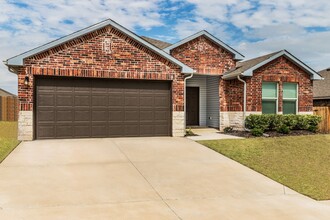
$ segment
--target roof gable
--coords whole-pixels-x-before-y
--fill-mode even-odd
[[[287,51],[286,50],[282,50],[277,52],[269,54],[259,57],[246,61],[238,63],[235,69],[228,72],[223,75],[223,79],[229,80],[232,79],[237,78],[237,76],[253,76],[253,72],[257,69],[278,58],[282,56],[284,56],[292,62],[297,65],[308,73],[309,73],[312,80],[322,80],[322,77],[315,71],[297,58]]]
[[[206,31],[204,30],[201,31],[184,39],[172,45],[165,48],[164,51],[168,53],[170,53],[171,50],[184,44],[188,42],[201,36],[204,36],[212,41],[223,48],[229,52],[234,55],[234,59],[236,60],[240,60],[244,59],[244,56],[229,46],[223,42]]]
[[[127,29],[110,19],[106,20],[78,31],[71,34],[50,42],[41,46],[28,51],[21,54],[8,59],[4,61],[7,66],[20,66],[24,65],[24,59],[46,51],[69,41],[79,37],[97,30],[109,25],[119,30],[130,37],[143,45],[160,56],[181,67],[182,73],[193,73],[193,69],[192,69],[178,60],[171,56],[167,53],[153,45]]]

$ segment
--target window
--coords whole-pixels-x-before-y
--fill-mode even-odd
[[[283,83],[283,114],[296,114],[297,112],[297,83]]]
[[[262,85],[262,113],[265,114],[275,114],[277,113],[277,109],[278,91],[278,87],[276,82],[263,82]]]

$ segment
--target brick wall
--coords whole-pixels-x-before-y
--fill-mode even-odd
[[[204,74],[213,74],[217,75],[222,74],[226,71],[234,67],[236,63],[233,58],[233,55],[208,39],[203,36],[201,36],[188,42],[178,47],[171,50],[171,55],[182,62],[197,71],[195,73]]]
[[[172,80],[172,95],[173,111],[183,111],[183,81],[184,77],[179,67],[146,48],[138,42],[130,38],[118,30],[109,26],[77,38],[39,54],[24,60],[24,67],[19,70],[18,79],[18,94],[20,102],[20,110],[28,111],[33,109],[33,92],[35,76],[42,75],[80,77],[103,78],[137,79],[158,80]],[[24,86],[24,79],[27,73],[31,82],[29,86]]]
[[[279,92],[278,103],[279,107],[278,111],[282,113],[282,94],[283,82],[291,82],[298,83],[298,112],[311,112],[313,109],[313,101],[312,80],[310,80],[310,75],[283,56],[277,59],[254,71],[253,77],[246,77],[245,80],[247,83],[247,112],[258,112],[262,111],[262,82],[264,81],[277,82],[279,86]],[[225,81],[221,80],[220,91],[220,107],[221,111],[243,111],[243,83],[237,80]]]

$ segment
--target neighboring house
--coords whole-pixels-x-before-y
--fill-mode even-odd
[[[330,106],[330,68],[329,68],[319,72],[319,76],[320,75],[325,79],[321,81],[315,81],[313,87],[314,96],[313,101],[313,105],[316,106]]]
[[[285,50],[240,63],[244,56],[206,31],[199,32],[172,45],[154,39],[138,36],[111,20],[107,20],[84,29],[9,59],[5,62],[9,69],[18,75],[18,94],[20,102],[19,125],[19,140],[59,138],[111,137],[134,136],[184,136],[186,126],[208,126],[222,129],[227,126],[234,126],[242,129],[244,125],[244,116],[253,113],[291,113],[308,114],[312,113],[312,80],[322,79],[317,73]]]
[[[17,96],[11,93],[0,88],[0,121],[17,121],[18,113],[18,101]]]

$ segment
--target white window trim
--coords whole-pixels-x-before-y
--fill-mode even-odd
[[[264,100],[268,101],[267,100],[269,101],[270,99],[271,101],[275,100],[276,102],[276,113],[274,114],[278,114],[279,113],[278,108],[278,104],[279,88],[279,83],[277,82],[266,81],[262,81],[262,83],[276,83],[276,97],[262,97],[262,101]]]
[[[288,101],[292,100],[293,102],[293,99],[296,103],[295,102],[296,106],[296,110],[295,114],[298,114],[299,110],[298,112],[298,101],[299,95],[298,91],[299,93],[298,87],[299,89],[298,83],[294,82],[294,83],[296,86],[296,91],[297,97],[295,98],[285,98],[283,97],[284,89],[284,84],[287,83],[291,83],[289,82],[283,82],[283,86],[282,84],[283,89],[281,90],[283,90],[282,93],[282,112],[283,110],[284,104],[283,106],[284,101],[288,100]]]

